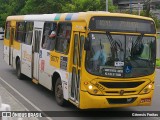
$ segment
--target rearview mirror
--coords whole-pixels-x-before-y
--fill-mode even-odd
[[[89,51],[90,49],[90,41],[88,37],[85,39],[84,50]]]

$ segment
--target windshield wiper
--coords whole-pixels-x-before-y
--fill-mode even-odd
[[[117,51],[117,47],[115,43],[115,39],[114,41],[110,33],[108,32],[106,32],[106,36],[107,36],[111,45],[111,49],[112,57],[114,57],[114,59],[118,58]]]
[[[142,45],[142,41],[144,34],[141,34],[141,35],[137,37],[136,41],[133,43],[133,40],[132,42],[131,55],[132,56],[135,54],[140,54],[140,50],[139,51],[135,48],[139,47],[140,48],[138,49],[143,49],[141,48],[143,44]],[[136,52],[136,50],[137,50],[137,51]]]
[[[119,47],[119,50],[122,51],[123,51],[122,46],[122,44],[120,40],[119,39],[119,43],[115,40],[113,39],[110,33],[111,32],[106,32],[106,36],[107,36],[111,45],[111,51],[113,55],[116,59],[118,58],[118,54],[117,51],[118,53],[118,48],[116,47]]]
[[[140,34],[142,35],[138,36],[133,46],[134,49],[137,45],[138,45],[142,43],[142,41],[144,34]]]
[[[110,33],[108,32],[106,32],[106,36],[107,36],[111,45],[111,48],[115,50],[116,48],[115,42],[112,37]]]

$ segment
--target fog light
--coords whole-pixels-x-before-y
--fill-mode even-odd
[[[132,100],[132,98],[127,98],[127,102],[130,103]]]
[[[152,83],[148,85],[139,93],[141,94],[145,94],[149,93],[152,89],[153,88],[153,84]]]
[[[87,87],[91,90],[92,89],[92,85],[90,85]]]
[[[96,94],[98,91],[99,90],[95,89],[92,91]]]
[[[144,93],[146,93],[150,90],[147,88],[146,88],[144,89]]]

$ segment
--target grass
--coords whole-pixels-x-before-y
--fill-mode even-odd
[[[156,66],[159,67],[160,67],[160,59],[156,59]]]

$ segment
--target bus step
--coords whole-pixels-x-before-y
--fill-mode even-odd
[[[32,82],[36,84],[40,83],[39,82],[38,80],[34,79],[32,79]]]

